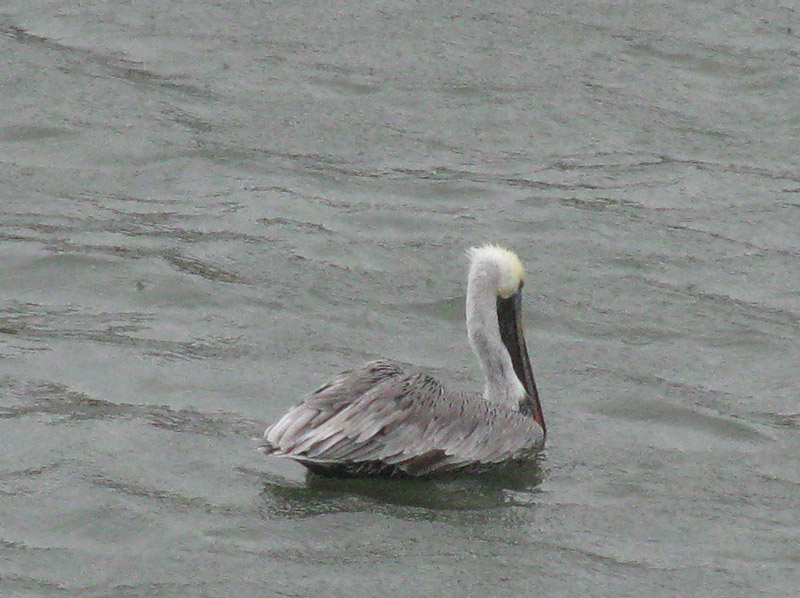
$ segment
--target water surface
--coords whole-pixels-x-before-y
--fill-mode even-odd
[[[796,374],[800,355],[800,176],[798,12],[790,3],[589,3],[585,2],[405,3],[236,3],[5,2],[0,12],[0,177],[0,536],[0,594],[11,596],[466,596],[787,596],[800,584],[800,403]],[[380,355],[427,367],[458,389],[482,385],[464,332],[465,247],[490,240],[516,249],[527,266],[525,309],[528,341],[551,435],[539,461],[500,476],[424,482],[333,481],[307,476],[301,467],[259,455],[252,439],[300,396],[340,370]]]

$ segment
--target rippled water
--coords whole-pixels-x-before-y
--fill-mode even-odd
[[[800,404],[797,375],[800,358],[800,82],[800,15],[794,3],[346,3],[137,2],[5,2],[0,9],[0,201],[0,593],[4,596],[553,596],[788,596],[800,583]],[[464,334],[465,247],[492,240],[514,248],[527,264],[526,331],[551,435],[539,461],[501,475],[430,482],[338,481],[306,476],[302,467],[258,455],[252,438],[299,397],[339,370],[380,355],[428,367],[458,389],[482,385]]]

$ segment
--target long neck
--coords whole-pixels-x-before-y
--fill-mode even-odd
[[[473,264],[469,275],[466,308],[467,330],[470,343],[477,356],[486,379],[484,396],[487,400],[503,404],[517,410],[520,401],[525,395],[525,390],[515,373],[510,356],[501,339],[498,322],[496,289],[498,284],[493,278],[493,272]]]

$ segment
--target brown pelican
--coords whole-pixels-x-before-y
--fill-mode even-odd
[[[418,477],[487,470],[528,457],[543,447],[546,429],[524,337],[521,316],[521,297],[524,269],[516,254],[493,244],[469,249],[470,264],[467,289],[466,316],[469,341],[478,358],[485,377],[484,394],[449,391],[428,374],[408,371],[392,361],[378,360],[340,374],[303,399],[265,431],[261,452],[294,459],[313,471],[328,475],[361,476],[368,475]]]

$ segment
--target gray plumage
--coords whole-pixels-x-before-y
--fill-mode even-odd
[[[487,401],[478,394],[447,392],[437,380],[423,373],[408,373],[389,360],[377,360],[351,371],[343,372],[303,400],[265,432],[264,453],[290,457],[314,471],[331,474],[424,476],[462,471],[481,471],[509,461],[527,457],[543,444],[543,431],[530,416]]]
[[[446,391],[434,377],[407,370],[388,360],[378,360],[335,376],[332,380],[304,398],[266,431],[260,450],[266,454],[288,457],[319,473],[334,475],[428,476],[485,470],[528,457],[543,446],[545,434],[544,424],[521,330],[516,338],[502,338],[497,314],[515,313],[511,308],[518,308],[523,268],[514,254],[493,246],[473,249],[467,303],[469,337],[483,367],[487,382],[484,395]],[[501,309],[500,302],[506,302],[508,307]]]

